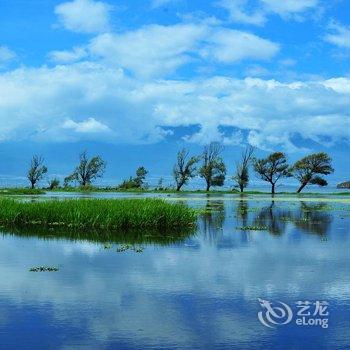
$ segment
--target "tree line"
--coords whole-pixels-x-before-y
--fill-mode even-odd
[[[282,152],[273,152],[265,158],[258,158],[254,156],[255,148],[249,145],[242,153],[240,159],[236,162],[234,175],[230,176],[241,193],[249,186],[251,168],[264,182],[270,183],[272,195],[276,192],[276,184],[283,178],[294,178],[299,181],[298,194],[308,185],[315,185],[324,186],[328,184],[324,177],[334,172],[331,156],[324,152],[309,154],[291,165],[288,162],[286,154]],[[220,187],[224,185],[227,175],[227,169],[222,157],[223,147],[219,142],[213,142],[205,146],[201,155],[190,155],[189,150],[185,148],[179,151],[173,169],[173,176],[176,186],[176,190],[180,191],[193,178],[198,176],[205,180],[207,192],[213,187]],[[79,162],[71,174],[64,179],[64,186],[68,188],[75,180],[82,187],[90,186],[94,180],[102,177],[107,164],[100,156],[88,157],[86,150],[79,156]],[[39,156],[33,156],[27,176],[33,190],[38,182],[43,179],[48,170],[44,163],[44,159]],[[143,167],[138,167],[135,176],[123,181],[117,188],[122,189],[134,189],[147,187],[145,181],[148,171]],[[49,182],[49,189],[59,188],[59,181],[56,177]],[[162,187],[160,179],[159,187]]]

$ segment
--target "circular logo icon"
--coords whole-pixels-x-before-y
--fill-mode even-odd
[[[269,301],[265,300],[259,298],[260,305],[265,310],[258,312],[258,318],[261,323],[265,326],[270,328],[274,328],[274,326],[279,325],[285,325],[291,322],[293,317],[293,313],[290,307],[286,304],[282,302],[278,301],[274,303]]]

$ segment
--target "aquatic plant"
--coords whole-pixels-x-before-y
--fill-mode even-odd
[[[2,198],[0,201],[0,224],[7,226],[30,226],[51,228],[60,227],[76,229],[97,229],[110,230],[134,228],[182,228],[194,226],[196,219],[196,211],[180,203],[169,203],[160,199],[116,199],[112,200],[102,199],[84,199],[50,200],[30,202],[17,200],[9,198]]]
[[[264,231],[268,230],[268,227],[266,226],[246,226],[242,227],[237,227],[237,230],[250,231]]]
[[[39,266],[37,267],[33,267],[28,270],[31,272],[57,272],[59,269],[56,267]]]

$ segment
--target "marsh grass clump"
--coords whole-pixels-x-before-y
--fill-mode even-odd
[[[196,221],[196,211],[180,203],[169,203],[160,199],[116,199],[112,200],[102,199],[79,199],[57,200],[37,201],[33,202],[16,200],[9,198],[2,198],[0,201],[0,224],[9,227],[24,226],[29,227],[62,228],[92,230],[110,230],[140,228],[155,228],[159,229],[176,228],[182,228],[194,226]]]

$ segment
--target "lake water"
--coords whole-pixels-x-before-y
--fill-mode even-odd
[[[345,202],[291,201],[273,201],[269,198],[241,200],[228,196],[196,196],[188,197],[183,201],[193,207],[206,209],[199,218],[197,231],[192,235],[177,242],[157,244],[147,234],[146,242],[132,240],[129,245],[92,240],[68,240],[64,234],[56,239],[52,233],[20,232],[2,233],[0,249],[0,349],[252,349],[350,349],[350,204]],[[298,312],[302,311],[298,301],[307,302],[304,322],[324,322],[328,328],[317,325],[297,325]],[[29,272],[30,268],[37,265],[58,266],[59,272]],[[260,305],[259,299],[272,306],[272,311]]]

